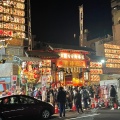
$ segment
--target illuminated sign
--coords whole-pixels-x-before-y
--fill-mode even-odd
[[[86,67],[86,65],[85,61],[81,61],[73,60],[67,61],[69,60],[58,60],[57,62],[57,66],[60,67],[76,67],[74,66],[79,67]]]
[[[102,63],[96,62],[90,62],[90,67],[93,68],[102,68]]]
[[[9,29],[13,29],[14,27],[14,30],[25,31],[25,25],[21,25],[10,23],[5,23],[7,24],[0,23],[0,28]]]
[[[25,38],[25,33],[18,32],[16,33],[17,32],[13,33],[13,31],[5,30],[0,30],[0,36],[4,36],[8,37],[9,35],[9,37],[20,38]]]
[[[67,59],[80,59],[84,60],[84,55],[83,54],[79,54],[71,53],[73,54],[67,53],[61,53],[58,55],[62,58]]]
[[[90,79],[92,82],[96,82],[100,81],[100,76],[98,75],[92,75],[91,74]]]
[[[13,36],[13,32],[12,31],[0,30],[0,36]]]
[[[120,68],[120,64],[119,66],[120,60],[120,46],[119,45],[105,44],[104,43],[105,52],[105,56],[107,59],[106,63],[106,67],[111,68]]]

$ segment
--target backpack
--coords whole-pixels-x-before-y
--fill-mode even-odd
[[[87,90],[83,90],[83,98],[89,98],[89,94]]]

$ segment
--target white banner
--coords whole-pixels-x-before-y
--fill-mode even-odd
[[[46,89],[47,77],[45,74],[44,77],[43,75],[41,79],[42,87],[42,101],[45,101],[46,99]]]

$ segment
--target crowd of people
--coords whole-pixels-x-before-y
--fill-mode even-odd
[[[47,88],[45,93],[45,97],[44,101],[49,102],[55,106],[57,104],[59,108],[60,113],[60,117],[65,116],[65,109],[72,109],[74,103],[76,107],[76,111],[79,113],[83,113],[86,109],[87,110],[91,108],[91,101],[94,97],[95,98],[99,99],[100,97],[100,86],[98,85],[94,85],[96,86],[85,86],[79,87],[81,86],[73,87],[71,86],[67,87],[51,88]],[[42,96],[42,92],[41,88],[32,87],[28,87],[27,94],[28,95],[38,99],[43,100]],[[117,103],[116,100],[117,93],[115,88],[112,84],[111,86],[110,93],[111,107],[112,111],[114,108],[114,103]],[[16,94],[26,94],[25,90],[24,89],[20,89],[22,90],[18,93],[17,91]],[[5,92],[3,92],[3,95],[5,95]]]

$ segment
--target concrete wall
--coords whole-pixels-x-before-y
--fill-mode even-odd
[[[105,56],[104,51],[104,44],[101,44],[99,41],[95,43],[96,51],[96,56]]]
[[[18,65],[11,63],[3,63],[5,64],[0,64],[0,77],[8,77],[12,75],[18,75],[18,69],[19,69]]]
[[[3,64],[0,64],[0,77],[7,77],[12,75],[13,73],[13,64],[11,63],[7,63]]]
[[[118,24],[112,27],[113,29],[113,38],[117,45],[120,45],[120,24]]]

